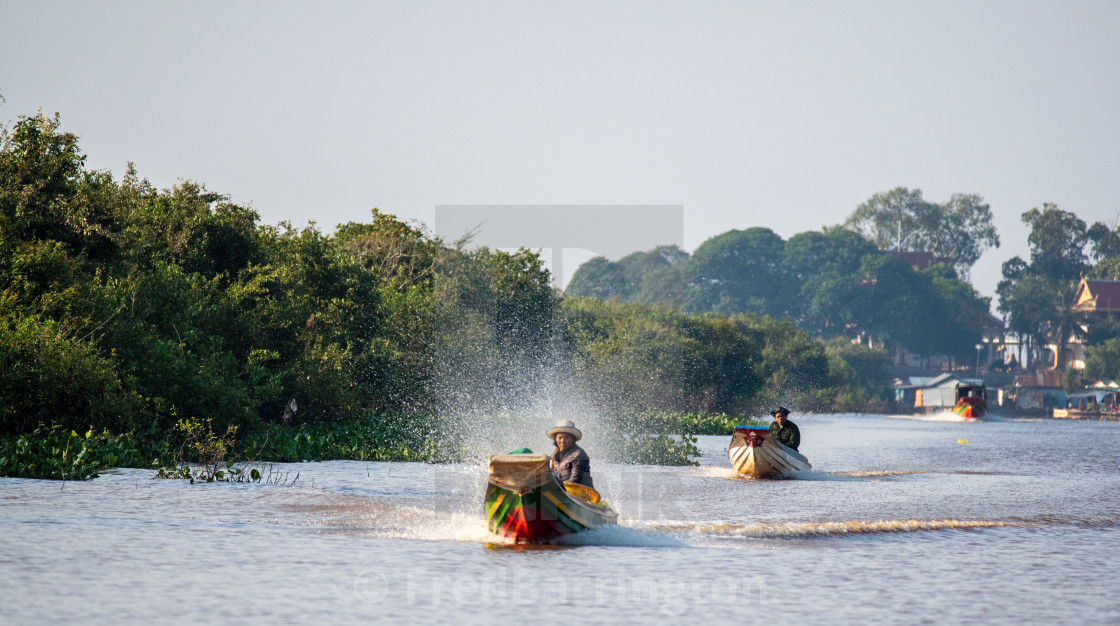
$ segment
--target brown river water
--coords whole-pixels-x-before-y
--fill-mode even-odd
[[[702,466],[685,468],[592,464],[597,485],[620,514],[620,525],[575,535],[565,546],[522,548],[503,544],[486,531],[481,510],[485,474],[481,465],[336,462],[277,465],[274,469],[300,475],[294,485],[194,484],[176,480],[153,480],[149,470],[114,470],[84,484],[0,478],[0,624],[87,623],[422,623],[495,624],[542,620],[588,624],[669,623],[861,624],[865,623],[1120,624],[1120,422],[996,419],[972,423],[869,415],[799,415],[803,451],[815,468],[788,481],[734,478],[726,453],[730,437],[701,437]]]

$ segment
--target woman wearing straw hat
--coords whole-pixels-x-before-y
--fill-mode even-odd
[[[586,452],[575,443],[583,437],[581,431],[569,420],[560,420],[555,427],[547,431],[547,435],[554,440],[556,448],[552,454],[552,469],[562,481],[577,483],[593,488],[593,481],[590,475],[590,460]]]

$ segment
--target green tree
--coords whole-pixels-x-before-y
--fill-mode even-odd
[[[949,259],[952,265],[959,275],[968,277],[970,269],[987,248],[1000,246],[1000,240],[989,205],[985,203],[979,194],[953,194],[947,203],[936,205],[936,211],[927,212],[916,242],[917,249],[933,252],[936,256]]]
[[[859,305],[853,301],[855,285],[858,281],[865,256],[878,254],[876,247],[856,232],[838,228],[826,228],[818,232],[811,231],[795,235],[786,242],[784,258],[793,283],[800,285],[800,296],[793,316],[800,326],[813,333],[828,337],[839,335],[854,336],[848,326],[851,321],[853,307]]]
[[[936,207],[923,198],[921,190],[898,187],[888,191],[877,193],[857,207],[845,221],[844,226],[862,234],[877,246],[882,249],[915,250],[928,216],[936,213]]]
[[[0,132],[0,236],[6,242],[37,240],[61,241],[73,254],[108,244],[112,237],[106,223],[112,219],[111,208],[90,199],[91,193],[104,182],[104,175],[84,171],[85,155],[80,152],[76,134],[60,132],[60,117],[48,118],[40,114],[33,117],[22,116],[11,131],[4,127]]]
[[[554,320],[559,300],[551,288],[549,274],[537,253],[522,249],[511,253],[480,248],[454,255],[437,279],[438,304],[433,341],[434,369],[432,385],[435,400],[443,406],[456,410],[517,410],[540,399],[556,365],[554,353]]]
[[[1061,210],[1054,203],[1043,203],[1043,209],[1033,208],[1022,214],[1021,219],[1030,229],[1028,240],[1030,251],[1029,274],[1056,281],[1077,281],[1086,273],[1089,267],[1085,246],[1088,241],[1088,231],[1085,222],[1072,213]]]
[[[1086,277],[1101,280],[1120,280],[1120,233],[1116,232],[1115,225],[1111,226],[1096,221],[1087,231],[1087,237],[1091,244],[1091,258],[1094,264]]]
[[[580,265],[573,275],[566,289],[566,293],[570,296],[581,297],[588,297],[605,300],[622,296],[626,289],[626,277],[621,267],[616,263],[610,261],[604,257],[600,256],[591,259]]]
[[[1108,380],[1120,379],[1120,338],[1112,338],[1102,342],[1086,345],[1085,374],[1090,377]]]
[[[692,259],[688,253],[674,245],[657,247],[652,251],[643,255],[629,255],[620,261],[629,284],[636,285],[636,291],[629,295],[630,301],[648,304],[659,304],[680,308],[691,298],[697,286],[689,282],[687,272],[692,263]]]
[[[953,194],[948,202],[941,204],[928,202],[922,196],[921,190],[899,187],[889,191],[878,193],[860,205],[845,221],[845,226],[863,234],[881,249],[913,250],[931,252],[938,257],[947,258],[961,276],[967,276],[971,267],[988,247],[999,247],[1000,241],[989,205],[983,202],[983,198],[975,194]]]
[[[674,245],[631,253],[614,263],[602,257],[596,257],[581,265],[573,275],[566,291],[568,295],[580,297],[592,297],[604,300],[616,298],[621,302],[637,302],[678,306],[685,299],[688,285],[682,284],[681,268],[688,264],[689,254]]]
[[[689,283],[694,286],[689,299],[682,303],[684,310],[696,312],[715,312],[725,316],[748,312],[779,317],[790,315],[793,295],[797,293],[799,285],[793,283],[784,258],[785,242],[768,228],[751,228],[744,230],[732,230],[707,240],[695,250],[685,271]]]
[[[354,259],[366,271],[372,273],[380,283],[391,283],[393,289],[403,291],[414,285],[430,285],[442,262],[446,260],[447,253],[441,241],[432,237],[421,228],[402,222],[394,215],[373,209],[371,223],[349,223],[340,225],[336,230],[334,238],[340,249]]]
[[[1116,232],[1115,224],[1111,227],[1101,222],[1095,222],[1086,232],[1086,236],[1091,245],[1091,255],[1093,260],[1098,262],[1104,259],[1120,257],[1120,233]]]
[[[758,370],[763,379],[763,387],[754,403],[756,407],[772,406],[779,403],[796,405],[805,408],[821,408],[828,407],[835,390],[831,385],[828,361],[823,343],[812,339],[806,332],[797,328],[789,318],[778,320],[771,317],[747,314],[735,317],[761,349],[761,357]]]
[[[828,358],[830,383],[834,393],[829,405],[835,410],[866,410],[870,407],[885,411],[891,399],[890,395],[892,391],[890,370],[891,358],[884,350],[872,348],[837,337],[827,342],[826,353]]]
[[[712,411],[734,413],[749,410],[761,385],[759,344],[754,334],[741,323],[731,318],[713,315],[688,315],[665,307],[636,304],[621,304],[581,298],[567,298],[562,303],[562,335],[571,352],[572,373],[581,392],[599,405],[613,410]]]
[[[1087,225],[1074,214],[1061,210],[1053,203],[1045,203],[1042,209],[1034,208],[1022,214],[1022,221],[1029,226],[1030,264],[1017,257],[1003,263],[1003,278],[997,288],[1000,299],[999,310],[1008,315],[1009,327],[1021,336],[1029,339],[1036,352],[1049,343],[1055,346],[1051,366],[1057,368],[1065,367],[1065,347],[1070,338],[1080,335],[1084,317],[1072,309],[1077,283],[1089,270],[1088,257],[1084,249],[1089,240]]]
[[[980,342],[984,326],[988,321],[991,303],[989,298],[980,296],[970,284],[959,279],[953,269],[943,264],[937,264],[917,273],[924,281],[928,281],[928,294],[920,299],[922,308],[920,329],[915,323],[916,331],[914,338],[915,352],[928,355],[948,355],[965,362],[974,354],[974,345]]]

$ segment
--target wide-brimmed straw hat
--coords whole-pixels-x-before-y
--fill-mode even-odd
[[[776,417],[780,413],[784,415],[788,416],[790,413],[789,409],[780,406],[779,408],[770,412],[771,415]]]
[[[547,435],[552,439],[555,439],[555,436],[560,433],[567,433],[573,436],[576,441],[578,441],[583,437],[581,432],[574,424],[571,420],[559,420],[555,427],[547,431]]]

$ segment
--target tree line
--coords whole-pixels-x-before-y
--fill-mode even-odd
[[[1032,208],[1020,216],[1028,228],[1029,260],[1015,256],[1002,265],[1002,279],[998,285],[999,309],[1006,316],[1008,327],[1027,344],[1027,360],[1040,366],[1067,370],[1071,365],[1065,357],[1067,343],[1071,340],[1080,341],[1086,347],[1085,375],[1096,378],[1120,378],[1120,325],[1110,318],[1089,319],[1087,312],[1074,309],[1074,298],[1081,279],[1120,281],[1120,237],[1115,226],[1099,222],[1089,225],[1073,213],[1061,209],[1054,203],[1044,203],[1041,208]]]
[[[531,251],[504,252],[441,240],[420,226],[374,208],[369,222],[343,224],[326,234],[316,226],[263,225],[256,211],[192,181],[157,190],[130,165],[119,181],[110,172],[88,169],[76,136],[61,129],[59,116],[24,116],[0,134],[0,366],[0,432],[29,434],[44,424],[66,429],[167,434],[185,419],[210,419],[219,433],[231,425],[256,433],[273,424],[332,424],[363,417],[391,416],[394,432],[410,418],[464,410],[499,413],[527,406],[545,394],[578,396],[607,411],[692,411],[749,414],[779,400],[821,410],[885,405],[890,394],[884,354],[845,342],[821,343],[787,320],[729,307],[707,315],[688,315],[669,307],[566,296],[554,290],[539,255]],[[833,237],[824,233],[819,244],[827,248]]]
[[[989,321],[990,299],[980,296],[968,281],[970,269],[984,251],[1001,243],[989,207],[978,194],[955,194],[944,204],[925,201],[920,190],[901,187],[876,194],[856,208],[842,224],[794,235],[786,241],[766,227],[727,231],[704,242],[691,255],[673,245],[634,253],[614,262],[598,256],[582,265],[573,276],[567,293],[607,300],[666,305],[687,313],[756,314],[787,320],[817,339],[841,338],[883,347],[897,359],[901,351],[924,357],[946,357],[967,364]],[[1120,324],[1108,318],[1091,319],[1073,303],[1080,279],[1120,280],[1120,237],[1114,224],[1088,223],[1051,202],[1024,212],[1020,217],[1028,227],[1029,262],[1016,256],[1003,264],[996,309],[1003,315],[1004,333],[1020,340],[1024,368],[1047,367],[1068,370],[1065,347],[1072,340],[1085,344],[1085,375],[1096,378],[1120,378]],[[897,251],[927,252],[933,263],[919,270]]]
[[[22,117],[0,140],[0,368],[0,429],[21,433],[44,423],[123,430],[153,428],[164,433],[183,417],[213,417],[216,425],[254,425],[283,418],[314,422],[338,419],[363,411],[432,411],[442,394],[439,385],[455,385],[464,370],[488,372],[491,394],[514,391],[499,369],[478,366],[536,358],[550,343],[556,299],[536,253],[462,249],[431,237],[421,229],[374,209],[370,223],[342,224],[332,236],[314,226],[261,225],[257,212],[191,181],[159,191],[130,168],[119,182],[107,172],[87,169],[75,135],[61,131],[59,118]],[[456,360],[473,363],[471,368],[458,368]]]
[[[386,421],[355,442],[336,447],[368,450],[388,434],[404,442],[407,425],[452,412],[500,414],[573,398],[604,411],[751,415],[779,402],[806,410],[887,410],[891,396],[889,367],[894,350],[969,359],[989,306],[962,277],[986,246],[998,244],[987,207],[978,196],[957,195],[941,206],[903,188],[874,196],[841,225],[784,239],[764,228],[730,231],[704,242],[692,255],[672,246],[632,254],[616,262],[595,258],[578,269],[566,294],[553,290],[539,255],[531,251],[504,252],[444,241],[422,227],[374,208],[368,222],[342,224],[329,234],[315,226],[262,225],[257,212],[189,180],[160,191],[129,166],[122,179],[87,167],[76,136],[61,129],[59,117],[24,116],[0,134],[0,432],[31,433],[40,426],[167,435],[184,419],[203,419],[257,433],[277,424],[337,425]],[[1113,228],[1084,222],[1050,204],[1023,214],[1031,229],[1031,258],[1005,263],[999,306],[1012,330],[1041,344],[1085,330],[1060,297],[1081,276],[1117,278],[1120,241]],[[1090,370],[1107,374],[1120,362],[1120,329],[1097,323],[1087,335]],[[935,248],[941,261],[921,271],[885,249],[891,237]],[[970,241],[958,231],[982,232]]]
[[[725,232],[702,243],[691,255],[674,246],[633,253],[615,262],[597,256],[576,270],[567,290],[570,294],[620,301],[667,305],[688,313],[753,314],[788,320],[811,336],[826,339],[843,339],[881,348],[895,355],[901,348],[920,355],[952,357],[968,361],[988,319],[989,300],[977,294],[971,285],[959,278],[951,257],[939,257],[928,268],[917,270],[909,261],[884,249],[851,228],[837,226],[797,234],[785,240],[769,229],[760,227]],[[972,263],[978,256],[973,250],[962,257]]]

